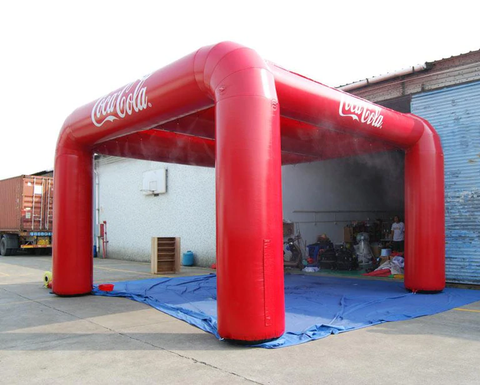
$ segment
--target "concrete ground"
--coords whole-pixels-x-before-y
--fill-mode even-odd
[[[232,346],[196,328],[147,306],[127,299],[92,296],[62,298],[51,294],[42,286],[43,272],[51,269],[51,257],[41,256],[0,257],[0,384],[131,384],[178,384],[182,383],[203,384],[336,384],[480,384],[480,302],[432,316],[374,326],[283,349],[269,350]],[[106,259],[95,259],[95,283],[151,277],[149,264]],[[205,273],[209,269],[186,269],[185,274]]]

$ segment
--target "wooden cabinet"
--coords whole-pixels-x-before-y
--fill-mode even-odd
[[[170,274],[180,272],[180,237],[152,237],[151,269],[152,274]]]

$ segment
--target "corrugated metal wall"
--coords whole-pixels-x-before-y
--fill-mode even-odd
[[[446,274],[448,282],[480,284],[480,82],[476,82],[416,95],[412,99],[412,113],[427,119],[434,127],[440,135],[445,157],[446,234]]]

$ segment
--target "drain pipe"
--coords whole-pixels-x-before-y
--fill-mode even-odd
[[[94,233],[95,243],[97,254],[98,257],[100,243],[99,239],[100,237],[98,233],[99,231],[99,206],[99,178],[97,168],[97,162],[95,162],[94,165],[94,174],[95,182],[94,180],[95,196],[95,222]]]
[[[432,67],[426,63],[410,67],[405,68],[394,72],[381,75],[375,77],[369,78],[345,85],[336,88],[339,90],[344,91],[349,91],[363,87],[373,84],[385,81],[398,77],[424,71]]]

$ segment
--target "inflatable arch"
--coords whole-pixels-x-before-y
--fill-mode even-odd
[[[53,260],[53,292],[59,296],[90,294],[93,279],[92,238],[93,153],[184,164],[216,167],[217,264],[218,284],[218,329],[221,337],[241,341],[259,341],[279,337],[284,331],[283,257],[281,165],[313,161],[397,149],[405,150],[405,193],[406,243],[405,288],[414,291],[442,291],[445,284],[444,217],[444,176],[443,155],[439,138],[429,123],[413,115],[396,112],[318,83],[265,61],[253,50],[231,42],[226,42],[204,48],[74,111],[66,120],[61,130],[56,147]]]

